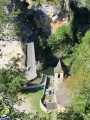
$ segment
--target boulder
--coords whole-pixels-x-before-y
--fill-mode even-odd
[[[38,61],[37,66],[36,64],[36,69],[39,70],[43,70],[44,69],[43,66],[44,66],[42,62]]]

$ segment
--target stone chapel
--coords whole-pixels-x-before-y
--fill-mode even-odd
[[[61,64],[60,60],[59,60],[57,65],[54,69],[54,77],[55,81],[60,82],[58,83],[63,83],[64,70],[63,72]]]

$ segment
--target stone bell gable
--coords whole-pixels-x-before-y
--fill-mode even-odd
[[[62,69],[61,63],[59,59],[57,66],[54,68],[54,77],[56,81],[62,83],[63,81],[64,71]]]

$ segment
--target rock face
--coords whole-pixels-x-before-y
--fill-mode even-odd
[[[21,61],[18,63],[20,67],[24,67],[25,63],[24,64],[25,58],[25,57],[24,53],[22,49],[22,46],[20,41],[0,41],[0,68],[6,67],[5,66],[5,64],[9,64],[7,63],[11,60],[10,59],[14,57],[15,58],[19,58],[17,57],[21,58]]]
[[[6,67],[5,66],[5,64],[8,64],[11,59],[14,58],[19,58],[17,57],[21,58],[20,62],[18,62],[19,66],[20,67],[24,67],[25,65],[25,57],[23,49],[22,51],[22,46],[21,39],[23,38],[19,38],[21,37],[17,35],[15,31],[15,26],[14,28],[15,24],[13,23],[8,22],[7,24],[2,26],[2,31],[0,35],[0,68]]]
[[[28,4],[27,14],[30,15],[30,14],[34,16],[34,19],[36,23],[36,30],[37,28],[36,32],[36,34],[38,30],[39,30],[47,34],[48,37],[51,33],[54,33],[57,28],[68,24],[68,17],[70,13],[69,14],[70,10],[69,5],[69,0],[59,1],[58,2],[53,4],[52,2],[46,2],[46,0],[42,0],[41,4],[39,3],[34,2],[36,1],[30,0],[20,0],[23,2],[29,3]],[[79,6],[85,6],[85,1],[83,0],[73,0],[73,1],[78,3]],[[67,11],[69,12],[64,12]],[[34,14],[33,12],[34,10]]]
[[[2,33],[0,35],[0,39],[5,41],[9,41],[20,40],[20,37],[17,37],[16,33],[15,32],[15,27],[14,29],[15,24],[13,23],[9,23],[5,25],[3,25],[2,29],[3,29]]]
[[[45,65],[45,63],[38,61],[36,68],[38,70],[43,70]]]
[[[55,5],[41,4],[43,5],[38,5],[36,6],[36,10],[41,10],[45,15],[44,16],[45,18],[43,22],[45,27],[44,28],[45,32],[47,29],[52,31],[50,32],[53,33],[54,33],[57,28],[62,26],[64,23],[64,25],[67,24],[67,19],[66,14],[65,16],[62,12],[61,14],[59,9],[60,7],[59,6],[61,5]]]
[[[29,2],[27,13],[28,15],[33,14],[33,11],[35,11],[34,14],[34,19],[36,23],[36,27],[38,27],[35,29],[42,29],[42,32],[48,33],[49,34],[54,33],[57,28],[62,26],[63,25],[68,24],[67,18],[68,18],[66,13],[63,12],[61,6],[62,8],[62,4],[61,3],[55,4],[41,3],[43,4],[35,4],[36,3],[30,0],[27,0],[28,4]],[[35,5],[34,7],[33,5],[34,3]],[[68,6],[68,5],[69,4],[65,5]]]
[[[25,23],[25,19],[24,17],[20,20],[21,24],[21,26],[20,26],[25,40],[27,41],[29,37],[29,36],[34,35],[39,35],[41,33],[45,36],[45,35],[48,36],[56,31],[57,28],[68,24],[68,14],[62,11],[64,6],[68,11],[69,9],[69,4],[68,0],[65,0],[65,3],[61,2],[60,2],[56,4],[48,3],[44,1],[43,0],[42,4],[36,4],[36,2],[32,0],[20,0],[22,4],[23,3],[28,3],[27,8],[25,8],[26,12],[24,11],[26,15],[29,16],[33,16],[33,20],[32,21],[34,20],[36,25],[36,28],[33,30],[30,26]],[[15,33],[15,27],[14,29],[15,23],[8,23],[7,25],[3,25],[3,29],[2,34],[0,34],[0,67],[1,68],[7,64],[9,60],[13,57],[16,57],[16,59],[18,55],[17,55],[18,53],[20,57],[22,56],[26,57],[24,55],[24,51],[23,53],[22,48],[21,42],[20,42],[22,38]],[[10,7],[16,7],[12,0],[9,1],[12,1],[9,7],[9,9],[6,6],[3,8],[8,15],[9,10],[13,9]],[[79,2],[81,5],[85,5],[86,4],[82,1],[84,0],[79,0]],[[20,64],[20,65],[24,66],[23,65],[25,59],[24,58]],[[41,65],[37,66],[40,67],[40,66]],[[24,8],[22,9],[24,10]]]
[[[69,12],[69,1],[67,0],[65,0],[65,3],[61,2],[60,2],[56,4],[48,3],[43,0],[42,4],[37,4],[35,1],[31,0],[20,0],[22,4],[23,3],[28,3],[27,8],[23,8],[22,14],[23,12],[24,11],[27,16],[33,16],[34,19],[32,21],[34,20],[36,25],[36,28],[33,30],[30,26],[25,23],[25,19],[24,17],[20,20],[21,24],[21,26],[20,26],[25,40],[27,41],[29,37],[29,36],[34,35],[39,35],[41,32],[44,36],[49,36],[50,34],[55,32],[57,28],[68,24],[68,14],[64,12],[63,11],[63,7],[67,9]],[[22,47],[21,42],[20,42],[22,38],[15,33],[15,27],[14,29],[15,23],[8,23],[7,25],[3,25],[3,30],[1,34],[0,32],[0,64],[0,68],[4,67],[9,61],[12,57],[18,57],[18,54],[21,58],[21,56],[25,57],[24,54],[23,50],[22,52]],[[8,7],[6,6],[3,7],[4,10],[8,15],[9,11],[12,11],[12,7],[16,7],[16,6],[13,0],[8,0],[10,1],[10,5]],[[83,0],[74,0],[72,1],[77,1],[81,6],[85,6],[85,1]],[[23,59],[21,63],[19,63],[22,67],[25,59]],[[38,69],[40,66],[41,65],[38,65]],[[26,11],[23,10],[25,9]]]

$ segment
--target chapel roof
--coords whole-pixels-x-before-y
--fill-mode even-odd
[[[54,69],[54,73],[63,73],[63,72],[60,60],[59,60],[57,65]]]
[[[73,94],[70,98],[70,94],[71,92],[68,88],[62,87],[64,88],[60,88],[57,92],[56,90],[55,93],[57,104],[59,104],[64,107],[69,104],[70,104],[71,101],[73,97]]]

